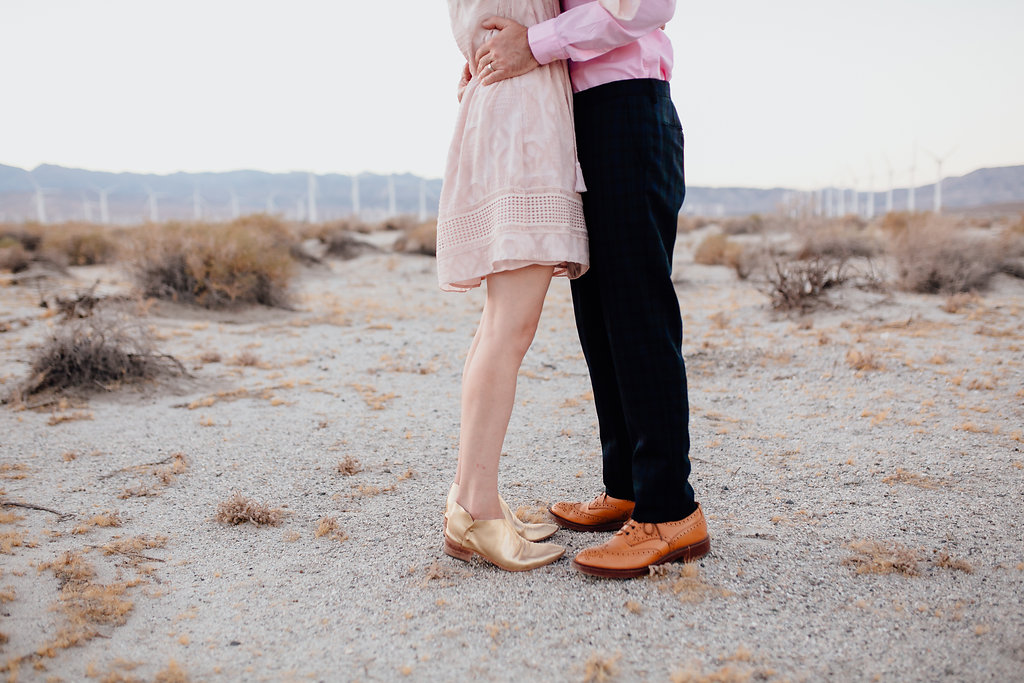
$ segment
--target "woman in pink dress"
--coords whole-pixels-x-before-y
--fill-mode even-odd
[[[508,571],[528,570],[555,561],[564,553],[564,547],[542,542],[559,528],[551,524],[525,524],[516,519],[498,493],[498,464],[513,405],[519,368],[534,336],[552,276],[578,277],[588,268],[588,244],[579,192],[584,190],[576,156],[570,83],[565,61],[538,68],[521,77],[482,87],[474,54],[493,32],[483,29],[484,20],[494,16],[506,16],[528,26],[558,15],[559,0],[448,0],[454,38],[470,66],[460,92],[460,106],[443,185],[438,216],[437,259],[439,285],[445,291],[463,292],[487,282],[483,314],[464,364],[458,465],[446,504],[444,529],[445,553],[466,561],[475,554]]]

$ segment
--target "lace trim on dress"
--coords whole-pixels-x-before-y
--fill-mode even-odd
[[[581,201],[577,194],[558,189],[526,190],[502,189],[482,201],[477,207],[457,215],[444,217],[438,222],[437,239],[437,252],[459,252],[482,241],[489,241],[496,226],[506,230],[527,233],[534,231],[543,233],[545,228],[567,229],[572,233],[578,233],[585,238],[586,230]]]

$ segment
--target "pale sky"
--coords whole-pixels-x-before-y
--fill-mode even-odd
[[[310,170],[319,173],[410,172],[433,177],[442,175],[456,108],[455,87],[463,61],[451,38],[446,5],[436,0],[3,0],[0,6],[0,163],[30,168],[42,163],[115,171]],[[667,30],[677,53],[672,89],[685,132],[689,185],[811,188],[833,184],[886,186],[886,155],[894,168],[896,186],[907,184],[915,140],[918,145],[916,185],[933,181],[936,167],[928,152],[948,156],[943,175],[959,175],[980,167],[1024,164],[1024,39],[1024,1],[1009,0],[864,0],[854,3],[829,0],[720,0],[679,3]]]

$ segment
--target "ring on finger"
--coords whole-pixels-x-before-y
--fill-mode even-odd
[[[493,63],[488,63],[485,68],[490,72],[494,72],[495,70]]]

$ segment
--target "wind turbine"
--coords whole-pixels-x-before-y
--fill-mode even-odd
[[[35,190],[34,198],[37,217],[37,221],[41,224],[46,224],[47,220],[45,202],[45,195],[52,194],[56,191],[47,188],[43,188],[38,184],[30,171],[26,171]]]
[[[308,223],[317,223],[318,219],[316,202],[317,186],[316,177],[311,171],[308,175],[307,189],[308,199]]]
[[[875,192],[873,166],[869,158],[868,163],[868,198],[866,210],[866,218],[869,220],[874,217],[875,209]]]
[[[358,218],[360,214],[360,201],[359,178],[359,174],[353,174],[352,179],[352,195],[353,215]]]
[[[108,201],[108,196],[113,190],[117,188],[117,184],[112,186],[104,188],[93,187],[99,196],[100,219],[102,224],[107,225],[110,223],[110,219]]]
[[[915,212],[915,194],[914,177],[916,166],[917,143],[915,142],[913,147],[912,160],[910,168],[910,181],[908,191],[908,212],[913,213]]]
[[[388,193],[388,216],[392,217],[397,214],[396,203],[396,197],[394,175],[392,174],[388,176],[388,183],[387,187]]]
[[[942,181],[942,164],[957,150],[955,145],[944,156],[940,157],[926,149],[925,151],[936,161],[937,175],[934,191],[934,200],[933,209],[936,214],[941,214],[942,197],[941,193]]]
[[[419,199],[419,221],[422,222],[426,220],[427,216],[426,211],[426,182],[425,178],[420,178]]]
[[[198,184],[194,186],[193,197],[193,219],[199,222],[202,218],[202,208],[203,200],[200,193]]]
[[[165,195],[162,193],[155,192],[150,186],[146,185],[145,189],[148,197],[147,201],[149,212],[149,220],[154,223],[159,222],[158,207],[158,198]]]
[[[230,198],[230,203],[232,218],[236,219],[240,216],[240,212],[239,199],[237,194],[234,189],[229,190]]]
[[[887,155],[883,155],[885,160],[888,173],[888,188],[886,196],[886,214],[891,213],[893,209],[893,203],[894,181],[893,169]]]
[[[92,206],[87,197],[85,192],[81,192],[81,195],[83,207],[83,216],[85,221],[91,224],[92,220]]]

